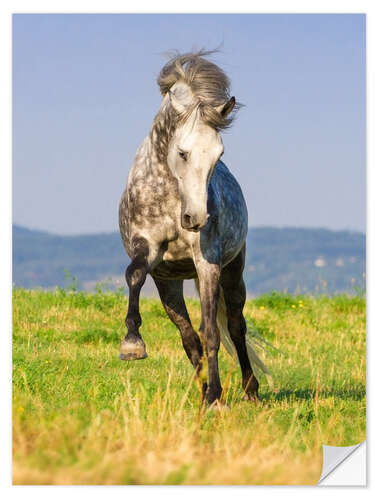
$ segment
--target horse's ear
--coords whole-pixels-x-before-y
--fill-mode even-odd
[[[229,115],[232,111],[236,103],[235,97],[233,95],[227,102],[217,107],[216,108],[216,109],[221,115],[224,118]]]
[[[178,114],[180,114],[184,113],[186,109],[184,105],[179,101],[173,92],[174,91],[169,90],[168,93],[169,98],[172,106]]]

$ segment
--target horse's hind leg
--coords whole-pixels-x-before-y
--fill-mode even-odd
[[[249,359],[246,346],[246,333],[247,329],[245,319],[243,315],[243,309],[246,299],[246,289],[242,275],[245,259],[245,246],[238,255],[228,266],[226,266],[222,271],[220,282],[223,289],[227,312],[228,324],[228,329],[232,340],[236,349],[242,373],[242,384],[248,399],[255,401],[258,399],[258,382],[254,375]]]
[[[120,359],[125,360],[136,360],[146,358],[147,356],[145,345],[139,332],[139,328],[141,324],[141,317],[139,311],[139,298],[141,289],[145,281],[148,267],[147,262],[147,258],[149,254],[149,250],[147,242],[144,238],[138,238],[133,240],[134,253],[134,257],[131,263],[126,270],[126,279],[129,289],[129,302],[128,311],[125,322],[128,329],[128,333],[123,340],[120,349]]]
[[[176,325],[180,332],[183,346],[188,357],[196,371],[198,376],[202,366],[202,359],[203,349],[199,337],[192,326],[183,295],[183,280],[162,280],[154,277],[155,283],[158,289],[161,300],[167,314],[172,322]],[[205,392],[206,385],[203,382],[203,392]]]

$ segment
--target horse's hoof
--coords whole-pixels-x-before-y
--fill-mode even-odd
[[[145,355],[140,356],[135,353],[131,352],[132,353],[127,353],[125,354],[120,352],[119,357],[120,360],[128,361],[144,359],[148,357],[147,353],[143,354]]]
[[[243,399],[252,403],[256,404],[256,405],[260,403],[260,401],[258,395],[254,393],[249,393],[251,394],[245,394]]]
[[[217,400],[207,407],[208,411],[212,411],[221,413],[223,412],[227,412],[230,410],[229,406],[221,401]]]
[[[123,341],[121,345],[120,350],[119,359],[122,360],[129,361],[143,359],[147,358],[147,354],[146,352],[145,345],[143,341],[131,342],[127,341]]]

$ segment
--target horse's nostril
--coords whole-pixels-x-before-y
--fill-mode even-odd
[[[199,231],[199,230],[201,226],[198,222],[198,224],[194,223],[196,222],[196,218],[186,213],[186,214],[183,215],[182,222],[182,226],[186,229],[193,231]]]
[[[183,218],[184,224],[184,225],[189,226],[191,225],[192,221],[192,219],[190,215],[188,214],[184,214]]]

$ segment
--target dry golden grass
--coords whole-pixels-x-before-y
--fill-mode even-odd
[[[262,335],[281,351],[268,356],[267,361],[273,372],[276,392],[271,392],[262,378],[261,403],[256,407],[242,400],[239,370],[225,353],[220,353],[221,375],[224,391],[223,397],[230,407],[229,411],[203,411],[199,404],[199,390],[192,376],[192,370],[180,343],[177,331],[166,317],[158,300],[142,300],[143,335],[148,347],[149,359],[126,364],[117,360],[119,340],[124,333],[122,325],[127,300],[116,296],[33,292],[14,291],[14,306],[13,484],[316,484],[320,476],[322,464],[322,443],[339,446],[355,444],[365,439],[365,308],[363,299],[292,298],[291,302],[279,297],[265,297],[247,303],[245,313]],[[194,324],[199,324],[199,303],[191,300],[189,306]]]

